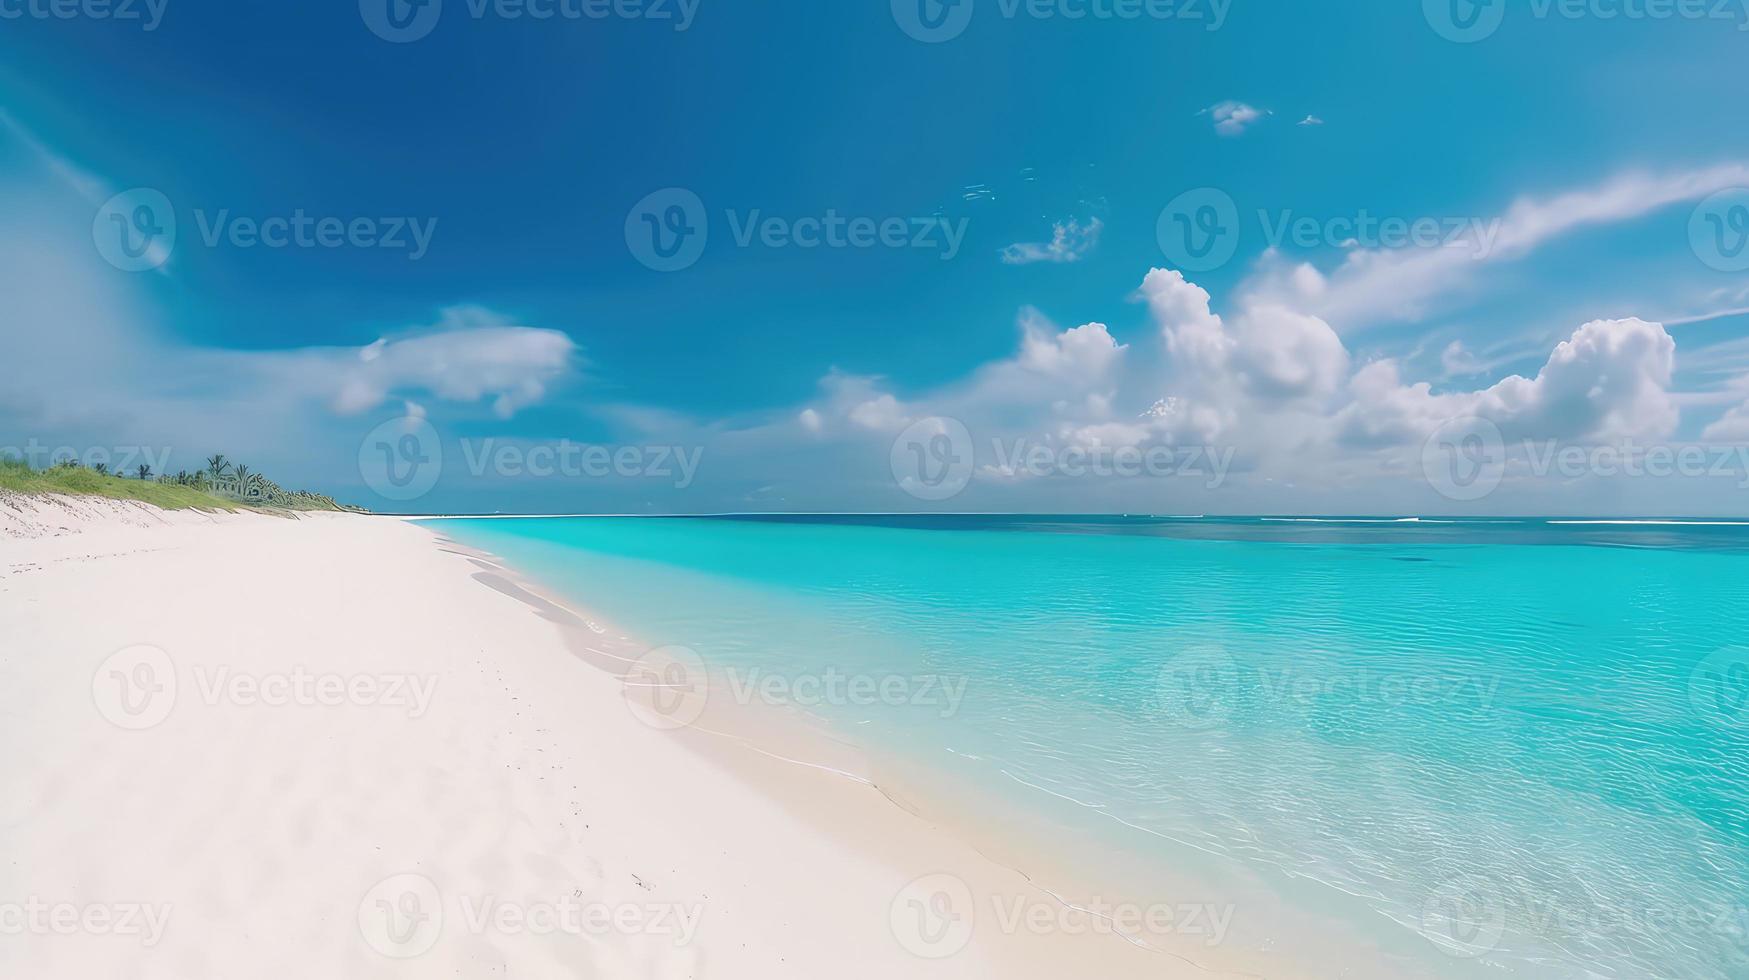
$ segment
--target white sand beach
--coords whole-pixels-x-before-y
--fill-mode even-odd
[[[0,976],[39,978],[639,977],[643,978],[1213,976],[1105,930],[1050,921],[1057,902],[1025,877],[895,803],[835,759],[780,757],[692,728],[676,733],[645,723],[628,705],[622,678],[577,654],[591,643],[590,614],[553,605],[419,524],[381,517],[168,514],[135,504],[10,499],[0,516],[0,870]],[[1036,927],[997,920],[995,902],[1038,919]]]

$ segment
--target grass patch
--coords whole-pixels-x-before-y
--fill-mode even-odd
[[[345,510],[324,498],[301,498],[283,503],[255,504],[216,494],[200,487],[154,480],[126,479],[80,466],[61,465],[38,471],[22,460],[0,457],[0,490],[26,494],[60,494],[137,501],[168,510],[226,511],[252,510],[285,511]]]

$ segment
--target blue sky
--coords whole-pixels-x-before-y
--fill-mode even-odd
[[[397,43],[372,30],[378,3],[300,6],[137,0],[134,20],[0,1],[0,202],[6,209],[0,340],[13,390],[0,396],[0,446],[155,447],[179,470],[220,449],[294,483],[384,510],[647,511],[970,509],[1189,512],[1744,513],[1742,476],[1661,478],[1525,470],[1529,443],[1622,449],[1749,444],[1749,358],[1749,272],[1691,242],[1691,230],[1736,236],[1734,188],[1749,186],[1749,15],[1740,3],[1674,8],[1613,3],[1503,5],[1491,35],[1454,42],[1450,9],[1430,4],[1008,2],[981,0],[942,10],[960,33],[930,44],[906,33],[911,3],[634,4],[442,2]],[[684,488],[646,462],[608,476],[467,465],[485,452],[572,444],[696,451],[698,468]],[[1456,500],[1425,475],[1426,446],[1450,418],[1487,420],[1511,458],[1494,493]],[[97,241],[120,192],[155,190],[176,219],[177,244],[146,270],[116,268]],[[691,192],[708,227],[695,262],[668,272],[639,262],[639,204],[670,187]],[[442,447],[429,492],[398,502],[378,493],[360,447],[393,420]],[[1231,259],[1194,270],[1162,235],[1185,193],[1207,188],[1230,204]],[[1072,474],[1065,454],[1166,448],[1232,454],[1220,478]],[[963,424],[971,465],[942,497],[907,486],[898,445],[943,428],[933,418]],[[369,232],[334,245],[263,246],[248,226],[300,214]],[[800,247],[829,215],[904,227],[899,247]],[[1448,248],[1366,237],[1365,217],[1424,222]],[[1016,473],[1016,444],[1048,454]]]

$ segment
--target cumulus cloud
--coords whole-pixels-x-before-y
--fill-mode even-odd
[[[926,418],[953,418],[965,425],[979,448],[974,483],[1013,489],[1039,478],[990,453],[991,444],[1113,449],[1202,448],[1229,453],[1236,467],[1258,483],[1312,484],[1356,474],[1370,482],[1419,472],[1405,466],[1434,431],[1455,417],[1480,416],[1494,421],[1512,439],[1601,440],[1670,437],[1680,421],[1672,384],[1676,344],[1660,324],[1633,318],[1592,321],[1579,326],[1551,350],[1534,376],[1510,376],[1483,387],[1436,391],[1429,381],[1408,379],[1399,360],[1375,358],[1359,364],[1327,320],[1263,296],[1237,294],[1230,314],[1216,309],[1208,291],[1176,270],[1153,269],[1137,290],[1161,341],[1140,361],[1099,322],[1059,329],[1036,310],[1022,311],[1018,350],[955,383],[901,397],[879,379],[835,373],[822,380],[822,395],[788,417],[812,433],[836,433],[861,456],[878,457],[898,432]]]
[[[1661,324],[1629,318],[1587,322],[1556,347],[1534,379],[1512,375],[1483,390],[1435,394],[1428,383],[1403,384],[1395,361],[1379,361],[1359,371],[1349,386],[1354,399],[1340,417],[1343,440],[1356,446],[1420,441],[1448,419],[1471,416],[1489,419],[1510,436],[1535,439],[1590,440],[1670,437],[1680,418],[1670,387],[1674,370],[1675,342]]]
[[[1095,216],[1082,226],[1074,219],[1054,224],[1051,242],[1025,242],[1008,245],[1001,252],[1002,261],[1007,264],[1022,265],[1041,262],[1060,263],[1077,262],[1096,246],[1103,227],[1101,220]]]
[[[1210,295],[1173,269],[1152,269],[1141,287],[1170,350],[1181,362],[1178,367],[1193,370],[1196,384],[1207,392],[1241,392],[1266,402],[1325,397],[1333,393],[1346,377],[1349,355],[1333,329],[1324,320],[1269,301],[1245,301],[1231,328],[1209,308]]]
[[[571,369],[577,347],[566,334],[552,330],[510,325],[500,316],[476,307],[445,310],[443,320],[434,328],[376,342],[350,355],[340,350],[296,358],[300,370],[313,370],[322,378],[332,377],[335,388],[331,403],[337,413],[354,414],[377,407],[395,393],[424,392],[449,402],[475,402],[488,398],[497,417],[509,418],[519,409],[542,399],[551,383]]]
[[[1205,109],[1198,115],[1210,115],[1213,119],[1215,131],[1220,135],[1226,137],[1235,137],[1240,135],[1251,125],[1269,113],[1242,102],[1227,99]]]

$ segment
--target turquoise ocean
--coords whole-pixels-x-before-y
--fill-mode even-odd
[[[1297,907],[1338,934],[1360,936],[1378,975],[1472,978],[1749,978],[1749,525],[1567,522],[1544,518],[1459,520],[963,516],[788,517],[443,519],[430,525],[459,542],[489,551],[652,646],[678,644],[742,678],[870,677],[890,684],[883,695],[829,696],[826,683],[780,687],[845,738],[939,776],[981,801],[990,823],[1111,862],[1134,895],[1148,868],[1173,869],[1173,892],[1237,905],[1228,944],[1291,945],[1291,933],[1250,918]]]

